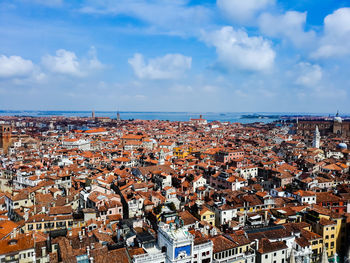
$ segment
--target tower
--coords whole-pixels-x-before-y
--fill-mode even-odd
[[[92,119],[95,119],[95,113],[93,109],[92,114]]]
[[[117,113],[117,122],[121,122],[119,121],[121,120],[119,110]]]
[[[161,149],[159,155],[158,165],[164,165],[165,163],[165,155],[163,149]]]
[[[313,140],[313,148],[319,148],[320,146],[320,134],[317,124],[316,126]]]
[[[12,127],[9,125],[1,125],[0,128],[0,148],[3,149],[4,153],[7,153],[8,149],[8,148],[10,145],[11,141]]]
[[[334,116],[333,129],[333,133],[341,136],[342,134],[342,119],[339,115],[339,111],[337,111],[337,113],[335,117]]]

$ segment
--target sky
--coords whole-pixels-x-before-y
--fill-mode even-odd
[[[350,4],[348,0],[215,0],[41,0],[1,0],[0,5],[0,110],[37,110],[154,111],[236,112],[285,112],[350,113]]]

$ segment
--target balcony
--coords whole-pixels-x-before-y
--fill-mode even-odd
[[[164,253],[159,253],[155,254],[149,254],[135,255],[133,259],[133,262],[138,263],[146,263],[155,261],[156,262],[160,260],[164,260],[165,262],[166,254]]]

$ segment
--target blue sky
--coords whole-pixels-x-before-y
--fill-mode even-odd
[[[350,55],[350,4],[344,0],[309,0],[289,1],[267,0],[200,0],[82,0],[78,1],[56,0],[2,0],[0,6],[0,108],[14,110],[91,110],[160,111],[223,111],[234,112],[241,111],[282,112],[337,112],[350,113],[350,81],[349,77]]]

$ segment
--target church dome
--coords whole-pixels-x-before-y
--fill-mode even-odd
[[[347,149],[347,144],[345,143],[339,143],[337,146],[338,148],[343,149]]]
[[[334,118],[334,121],[338,123],[342,123],[342,118],[338,116]]]

